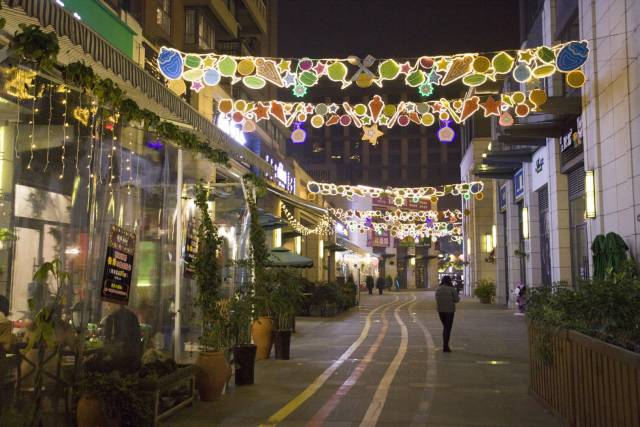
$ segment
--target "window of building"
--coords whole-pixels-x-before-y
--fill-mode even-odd
[[[196,45],[198,49],[209,50],[214,48],[215,40],[215,33],[213,24],[211,22],[201,10],[193,8],[189,8],[185,10],[185,44]]]
[[[549,208],[548,193],[548,188],[545,186],[538,191],[539,220],[540,234],[541,275],[542,284],[547,285],[551,285],[551,265],[550,242]]]
[[[159,26],[169,35],[171,34],[171,0],[156,0],[156,24]]]
[[[585,212],[585,197],[584,192],[585,172],[582,166],[569,173],[568,179],[570,234],[571,257],[572,277],[574,286],[581,280],[589,278],[589,246],[587,236],[587,229],[584,216]]]

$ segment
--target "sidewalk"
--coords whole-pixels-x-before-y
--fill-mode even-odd
[[[399,426],[561,426],[560,422],[528,395],[528,372],[526,330],[523,318],[514,316],[512,311],[466,299],[458,305],[452,337],[452,354],[441,353],[441,326],[436,314],[433,292],[403,292],[376,296],[362,295],[360,308],[331,319],[299,318],[292,344],[292,361],[259,361],[256,366],[256,385],[234,388],[218,402],[199,402],[194,408],[181,411],[162,424],[168,426],[259,426],[271,418],[271,425],[294,426],[353,426],[364,425]],[[371,323],[368,333],[348,357],[343,357],[361,336],[368,315]],[[322,383],[317,380],[331,366],[337,366]],[[285,417],[273,417],[284,407],[291,410]],[[310,392],[307,387],[315,381],[319,385]]]

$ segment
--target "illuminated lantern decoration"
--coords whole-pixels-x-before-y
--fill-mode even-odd
[[[294,130],[291,134],[291,139],[293,143],[297,144],[304,143],[306,140],[307,135],[306,131],[302,128],[302,123],[300,122],[295,122],[294,125],[295,129]]]
[[[455,132],[449,125],[452,120],[448,120],[441,122],[441,126],[437,133],[438,138],[440,142],[444,143],[448,143],[452,142],[455,138]]]

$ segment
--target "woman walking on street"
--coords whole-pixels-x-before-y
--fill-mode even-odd
[[[449,345],[449,341],[455,312],[455,305],[460,299],[457,291],[453,286],[450,276],[444,276],[441,281],[440,285],[436,291],[436,301],[440,319],[443,325],[443,352],[451,352]]]

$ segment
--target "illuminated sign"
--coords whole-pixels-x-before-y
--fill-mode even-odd
[[[264,159],[273,167],[274,171],[274,175],[266,174],[267,177],[280,187],[291,193],[295,193],[296,183],[295,175],[287,170],[282,162],[276,161],[267,154]]]
[[[240,144],[245,146],[246,140],[245,136],[240,127],[234,123],[223,114],[219,114],[216,121],[216,126],[224,133]]]

